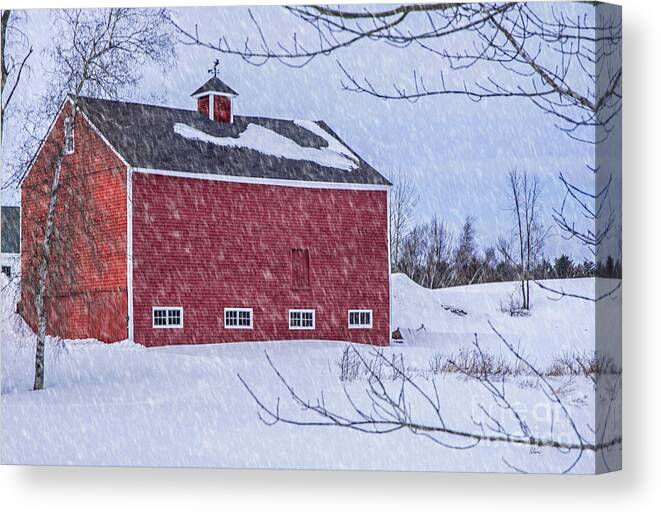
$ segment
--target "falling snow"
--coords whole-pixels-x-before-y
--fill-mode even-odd
[[[343,386],[358,399],[366,386],[365,381],[339,382],[338,362],[347,343],[324,341],[300,341],[164,347],[148,349],[128,341],[109,345],[90,340],[50,342],[45,391],[31,392],[34,336],[13,311],[11,288],[5,288],[2,298],[2,398],[3,404],[2,463],[158,466],[188,466],[476,471],[511,471],[503,459],[530,472],[557,472],[567,467],[575,455],[548,449],[533,452],[527,447],[483,443],[470,450],[449,449],[406,431],[376,437],[336,428],[267,426],[259,419],[255,403],[236,377],[241,374],[263,401],[275,403],[279,396],[282,412],[300,414],[300,409],[286,402],[287,394],[268,366],[263,352],[267,352],[298,392],[315,399],[322,391],[326,402],[349,410]],[[425,369],[435,354],[448,354],[471,346],[475,331],[488,352],[509,356],[492,334],[485,320],[490,320],[503,329],[538,366],[545,367],[566,348],[592,349],[594,344],[593,311],[585,302],[574,301],[571,308],[539,294],[534,317],[513,319],[493,308],[515,285],[496,284],[426,291],[399,274],[394,277],[394,325],[401,329],[406,343],[385,349],[388,355],[402,355],[408,366]],[[450,373],[436,377],[447,422],[471,430],[480,404],[489,405],[489,396],[479,382]],[[511,400],[531,416],[531,425],[543,435],[572,436],[541,392],[530,385],[534,380],[526,376],[506,379]],[[583,428],[594,422],[595,395],[592,382],[586,377],[558,377],[552,381],[562,393],[576,422]],[[594,455],[586,454],[572,472],[594,473]],[[594,279],[579,279],[572,284],[573,290],[587,292],[594,286]],[[450,303],[469,313],[463,318],[441,308]],[[417,403],[412,410],[424,413],[424,403]],[[360,348],[369,356],[369,347]]]
[[[0,462],[4,464],[143,466],[191,466],[245,468],[488,471],[560,472],[570,465],[577,453],[485,441],[468,450],[445,446],[405,430],[377,436],[331,427],[300,427],[264,424],[254,399],[238,378],[245,380],[257,398],[291,416],[314,422],[315,417],[290,401],[292,397],[268,364],[265,352],[299,395],[312,400],[319,398],[340,412],[351,413],[351,400],[368,410],[366,376],[341,382],[339,364],[348,342],[307,340],[171,346],[147,348],[128,340],[109,345],[95,340],[47,339],[45,390],[33,391],[35,335],[17,312],[19,283],[0,274],[0,377],[2,411]],[[464,95],[436,97],[432,101],[386,102],[371,96],[346,93],[336,58],[316,59],[300,69],[271,62],[259,67],[225,56],[220,69],[223,77],[240,92],[231,110],[236,115],[286,119],[325,142],[318,147],[306,146],[254,122],[235,137],[213,135],[185,123],[163,124],[164,132],[206,144],[248,150],[273,157],[314,163],[351,173],[361,166],[358,155],[390,180],[403,173],[415,183],[417,199],[410,226],[421,225],[437,215],[457,235],[466,217],[475,215],[480,256],[512,228],[505,187],[508,171],[518,167],[538,177],[544,194],[543,223],[550,233],[543,251],[551,259],[566,253],[579,263],[593,254],[558,229],[552,216],[567,194],[557,178],[561,173],[588,194],[595,190],[596,145],[568,138],[530,102],[507,98],[478,102]],[[597,343],[604,359],[621,364],[621,295],[615,280],[584,278],[540,281],[547,287],[576,295],[562,298],[532,283],[532,310],[524,316],[510,316],[503,307],[520,286],[512,281],[427,290],[401,273],[391,273],[391,330],[400,332],[403,341],[382,349],[387,358],[401,358],[427,393],[439,392],[446,424],[468,431],[494,423],[480,407],[493,407],[493,398],[480,381],[454,372],[433,373],[432,362],[472,350],[477,340],[485,352],[515,367],[518,362],[494,328],[539,370],[550,370],[560,358],[594,354]],[[421,69],[429,80],[442,76],[453,87],[481,81],[493,71],[477,65],[455,81],[438,56],[414,45],[395,53],[376,44],[343,48],[342,63],[357,77],[367,76],[379,87],[391,88],[393,81],[412,91],[411,77]],[[135,97],[140,101],[190,110],[195,108],[188,94],[205,79],[207,64],[219,56],[206,48],[182,47],[170,70],[147,69]],[[573,441],[572,429],[529,372],[502,378],[502,387],[538,436]],[[594,443],[595,413],[607,409],[608,400],[588,376],[548,375],[577,427]],[[173,9],[173,18],[183,26],[200,26],[200,39],[216,40],[219,26],[229,41],[240,44],[252,23],[245,9]],[[33,69],[50,69],[51,11],[30,11],[23,32],[34,48]],[[253,9],[266,38],[295,32],[304,38],[310,24],[292,25],[291,16],[278,6]],[[48,88],[49,74],[34,73],[15,97],[18,112],[31,110],[33,101]],[[2,156],[5,167],[22,141],[24,120],[10,115],[4,124]],[[598,461],[593,453],[585,453],[571,472],[584,473],[621,465],[620,445]],[[602,254],[621,255],[620,219],[615,220],[615,236],[606,239]],[[415,396],[407,399],[417,417],[433,420],[424,401]],[[20,189],[14,185],[2,188],[3,205],[20,203]],[[616,292],[597,303],[577,298],[614,288]],[[619,202],[622,173],[616,168],[613,175],[613,202]],[[619,145],[612,144],[604,152],[605,161],[619,162]],[[356,153],[317,122],[297,118],[324,119]],[[584,6],[556,4],[571,19]],[[568,216],[583,225],[581,210],[569,204]],[[496,420],[514,432],[517,425],[507,414]],[[368,359],[375,349],[360,345],[357,350]],[[464,34],[447,36],[462,48]],[[619,142],[621,128],[617,125],[610,137]],[[611,406],[620,413],[619,395]],[[19,256],[13,255],[12,266],[18,268]]]

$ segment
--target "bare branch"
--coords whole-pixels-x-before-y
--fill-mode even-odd
[[[351,350],[367,371],[367,388],[362,399],[370,405],[370,410],[360,407],[357,399],[344,389],[350,413],[344,414],[326,405],[322,392],[317,400],[309,400],[300,395],[265,352],[266,359],[293,404],[313,417],[294,417],[283,413],[281,398],[277,398],[272,406],[266,404],[239,373],[237,377],[258,406],[258,416],[268,425],[282,423],[295,426],[312,427],[339,427],[370,434],[387,434],[406,429],[446,447],[468,449],[482,442],[504,443],[542,448],[554,448],[560,451],[578,451],[577,455],[565,470],[570,472],[586,451],[594,452],[620,444],[621,436],[592,443],[581,433],[563,401],[544,375],[539,371],[491,325],[492,329],[509,351],[530,370],[542,386],[542,391],[551,401],[559,406],[576,437],[572,443],[548,438],[535,436],[521,414],[508,399],[504,382],[497,384],[487,375],[480,373],[466,375],[477,380],[487,390],[497,406],[512,415],[521,431],[520,434],[511,433],[485,406],[478,406],[488,421],[487,425],[475,422],[481,430],[476,432],[448,426],[442,415],[442,405],[435,383],[433,388],[434,394],[430,395],[412,378],[403,365],[403,361],[388,358],[380,351],[371,352],[373,359],[369,361],[352,345]],[[411,394],[432,410],[439,423],[417,422],[407,398]],[[382,367],[390,370],[400,384],[391,386],[384,381]],[[452,441],[458,439],[468,439],[468,444],[458,445]],[[476,335],[474,344],[480,354],[484,357]]]

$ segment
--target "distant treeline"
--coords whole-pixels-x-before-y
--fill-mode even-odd
[[[401,238],[400,244],[392,247],[392,271],[404,273],[417,283],[428,288],[436,288],[483,283],[521,280],[521,267],[508,256],[512,253],[506,242],[501,240],[494,246],[478,250],[475,240],[474,219],[469,217],[465,222],[461,232],[457,239],[449,230],[446,225],[434,218],[428,223],[415,226],[410,232]],[[534,280],[545,279],[593,277],[622,278],[622,268],[620,260],[609,255],[604,262],[590,260],[576,261],[564,254],[552,259],[542,256],[530,265],[527,277]]]

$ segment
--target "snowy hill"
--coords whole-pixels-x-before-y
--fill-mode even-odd
[[[531,311],[529,316],[511,316],[501,309],[508,304],[511,295],[517,292],[521,284],[513,282],[483,284],[431,290],[421,287],[403,274],[394,274],[392,278],[392,327],[400,329],[407,345],[433,347],[438,351],[451,352],[472,342],[473,334],[478,334],[479,342],[498,354],[503,349],[489,325],[489,321],[514,344],[524,346],[527,355],[543,366],[566,352],[594,352],[595,336],[595,303],[572,297],[563,297],[541,289],[537,284],[531,283]],[[595,298],[596,280],[591,278],[542,281],[546,287],[571,294]],[[619,308],[618,296],[600,301],[599,321],[604,331],[621,330],[618,316],[608,316],[609,311],[616,314]],[[621,362],[619,349],[602,349],[616,361]],[[618,285],[616,280],[598,279],[609,283],[609,289]]]

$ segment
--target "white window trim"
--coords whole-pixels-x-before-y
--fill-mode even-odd
[[[224,328],[229,329],[249,329],[247,330],[253,329],[254,318],[253,315],[253,309],[251,308],[228,307],[224,308],[223,321]],[[237,311],[237,324],[238,322],[238,312],[250,312],[250,326],[242,326],[236,325],[237,326],[230,325],[229,327],[226,323],[227,319],[226,316],[228,311]]]
[[[316,326],[316,314],[315,309],[289,309],[288,314],[288,320],[289,330],[315,330]],[[295,312],[306,313],[312,313],[312,326],[308,327],[298,326],[291,326],[291,314]]]
[[[347,316],[348,328],[351,329],[371,329],[373,326],[373,313],[371,309],[350,309]],[[360,316],[361,313],[369,313],[370,317],[370,324],[360,324],[362,323],[354,324],[351,323],[351,313],[356,313]]]
[[[184,318],[183,307],[167,306],[156,306],[152,308],[152,328],[157,329],[166,329],[183,328]],[[155,325],[155,310],[164,310],[168,311],[173,310],[178,310],[180,315],[180,323],[176,325]]]
[[[75,129],[74,122],[73,118],[65,117],[63,131],[64,129],[64,142],[65,150],[64,155],[72,155],[75,151]],[[67,149],[67,138],[68,140],[67,133],[68,131],[67,126],[70,125],[70,131],[71,149]]]

